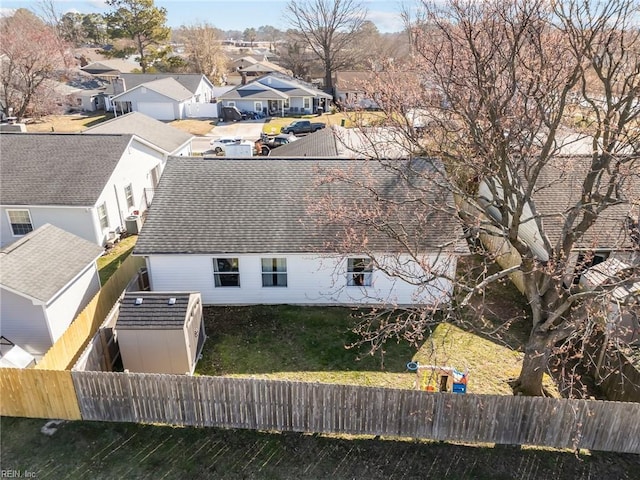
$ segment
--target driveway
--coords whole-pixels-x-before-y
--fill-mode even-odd
[[[239,137],[250,141],[254,141],[260,138],[260,133],[262,132],[265,121],[264,119],[258,120],[250,120],[234,122],[221,123],[214,127],[206,136],[193,138],[192,145],[194,153],[211,153],[209,146],[209,141],[225,137]]]

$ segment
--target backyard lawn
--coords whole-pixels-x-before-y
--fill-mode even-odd
[[[52,132],[63,133],[75,133],[83,131],[90,127],[114,117],[112,113],[97,112],[90,114],[81,114],[53,115],[47,116],[32,123],[27,124],[27,132],[32,133],[48,133]]]
[[[205,309],[205,329],[209,337],[196,372],[202,375],[215,375],[246,376],[275,379],[330,383],[337,383],[407,389],[417,388],[418,375],[407,370],[407,362],[414,361],[429,365],[451,366],[469,373],[468,393],[511,395],[511,389],[508,382],[517,376],[522,359],[522,354],[507,347],[447,324],[440,324],[417,351],[406,343],[388,342],[384,354],[369,355],[365,348],[344,348],[358,339],[350,330],[356,321],[352,309],[337,307],[302,307],[282,306],[226,307],[209,307]]]
[[[28,475],[39,480],[84,479],[223,479],[249,479],[312,480],[316,479],[421,480],[429,478],[467,480],[545,479],[570,480],[634,480],[640,468],[640,456],[595,452],[576,455],[572,452],[547,449],[526,449],[458,445],[444,442],[404,441],[366,437],[345,438],[291,433],[276,433],[208,428],[186,428],[118,423],[88,422],[65,422],[51,438],[39,432],[47,420],[1,417],[0,422],[1,470],[9,476],[16,470],[24,478]]]

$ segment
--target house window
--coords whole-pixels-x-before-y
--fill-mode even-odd
[[[239,263],[238,258],[213,258],[215,287],[239,287],[240,285],[239,268],[238,267]]]
[[[236,102],[234,101],[228,101],[227,104],[227,106],[231,107],[235,107],[236,106]]]
[[[263,107],[262,106],[262,102],[258,101],[254,102],[254,112],[262,112]]]
[[[310,109],[310,105],[311,105],[310,101],[311,101],[310,97],[304,97],[303,100],[303,108],[306,110]]]
[[[128,208],[132,208],[134,206],[134,202],[132,184],[127,185],[129,186],[125,186],[124,191],[126,199],[127,206]]]
[[[283,104],[283,108],[287,109],[290,108],[289,98],[288,98],[284,100]]]
[[[161,165],[159,164],[151,170],[152,183],[154,188],[158,185],[160,179],[161,173]]]
[[[100,205],[97,210],[98,215],[100,224],[100,226],[103,230],[109,228],[109,222],[106,204],[106,202]]]
[[[287,273],[286,258],[262,258],[262,283],[263,287],[287,287]]]
[[[25,235],[33,230],[33,227],[31,219],[29,210],[8,210],[9,223],[10,223],[12,230],[14,236],[20,236]]]
[[[370,259],[366,258],[348,258],[347,279],[347,286],[371,286],[372,276],[372,267]]]

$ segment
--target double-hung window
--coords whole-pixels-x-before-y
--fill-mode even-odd
[[[215,288],[216,287],[240,287],[239,264],[238,258],[213,258]]]
[[[127,207],[131,209],[134,205],[134,201],[132,184],[128,184],[130,185],[125,186],[124,191],[126,199]]]
[[[287,273],[286,258],[262,258],[262,287],[287,287]]]
[[[33,230],[33,227],[31,219],[29,210],[8,210],[7,212],[13,235],[16,236],[21,236],[25,235]]]
[[[347,268],[347,286],[371,286],[372,278],[372,269],[371,260],[367,258],[349,258]]]
[[[100,226],[103,230],[109,228],[109,222],[107,209],[106,204],[106,202],[97,207],[97,211],[100,224]]]

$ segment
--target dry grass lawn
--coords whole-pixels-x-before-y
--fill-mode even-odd
[[[215,125],[215,121],[208,119],[184,119],[182,120],[176,120],[168,123],[173,127],[194,135],[198,136],[202,136],[210,132]]]
[[[81,114],[59,115],[50,115],[37,120],[32,123],[27,124],[27,132],[32,133],[48,133],[52,132],[63,133],[78,133],[109,119],[113,118],[113,113],[102,113],[96,114]]]
[[[282,127],[290,124],[291,122],[302,119],[308,119],[313,122],[324,123],[329,126],[344,126],[348,128],[352,128],[359,125],[371,125],[380,122],[384,114],[381,112],[339,112],[331,114],[324,114],[320,116],[316,115],[305,115],[301,117],[273,117],[266,120],[262,131],[267,134],[272,135],[280,133]]]

